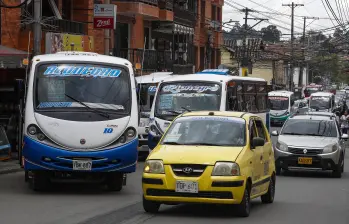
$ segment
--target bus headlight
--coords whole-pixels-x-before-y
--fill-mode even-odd
[[[136,133],[135,130],[131,129],[128,129],[127,132],[127,137],[129,138],[133,138],[134,137]]]
[[[37,138],[41,141],[45,140],[46,136],[42,133],[38,133],[37,136]]]
[[[125,143],[135,138],[135,137],[137,133],[135,128],[131,127],[130,127],[119,137],[120,138],[116,141],[120,143]]]
[[[37,126],[32,124],[28,126],[27,131],[30,135],[34,135],[38,132],[38,128],[36,127]]]

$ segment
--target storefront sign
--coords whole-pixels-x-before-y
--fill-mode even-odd
[[[46,33],[45,44],[45,49],[46,49],[45,53],[49,54],[50,53],[54,53],[62,51],[75,51],[94,52],[94,40],[93,36],[78,35],[74,35],[61,33]]]
[[[116,29],[116,22],[117,6],[114,4],[95,4],[94,7],[94,20],[93,18],[94,28],[97,29]]]

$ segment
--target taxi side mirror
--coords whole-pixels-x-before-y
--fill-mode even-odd
[[[279,134],[277,130],[275,130],[271,132],[271,135],[274,136],[278,136]]]
[[[255,147],[264,146],[265,142],[265,139],[258,137],[254,137],[252,140],[252,146]]]

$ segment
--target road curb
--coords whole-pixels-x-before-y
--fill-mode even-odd
[[[23,171],[23,168],[14,168],[12,169],[8,169],[0,170],[0,175],[5,174],[7,174],[19,172]]]

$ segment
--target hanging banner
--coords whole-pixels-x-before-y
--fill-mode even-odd
[[[46,54],[59,52],[62,51],[77,51],[90,52],[94,52],[94,40],[93,36],[80,35],[76,35],[61,33],[52,33],[48,32],[50,33],[46,33],[45,42],[45,52]]]

